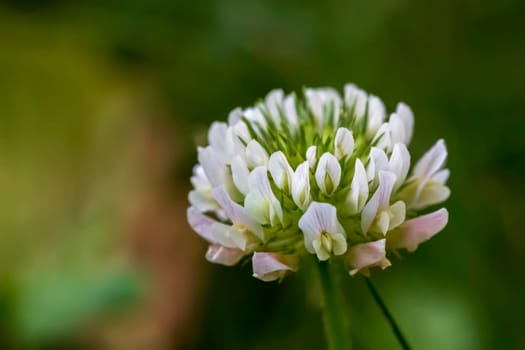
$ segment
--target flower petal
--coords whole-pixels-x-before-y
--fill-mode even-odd
[[[369,163],[367,169],[368,181],[372,181],[378,178],[379,171],[384,171],[389,170],[388,158],[385,152],[381,149],[376,147],[372,147],[370,151],[369,159]]]
[[[388,234],[388,247],[394,249],[399,249],[404,248],[410,251],[415,251],[419,244],[430,239],[444,228],[448,222],[448,211],[444,208],[442,208],[429,214],[423,215],[406,221],[397,229]]]
[[[262,166],[254,169],[250,174],[249,180],[250,188],[250,197],[255,197],[268,202],[268,210],[267,219],[269,220],[268,224],[275,225],[277,220],[282,223],[283,221],[283,214],[281,205],[272,190],[268,177],[268,170]],[[245,199],[245,206],[247,203]]]
[[[427,182],[422,186],[420,191],[418,195],[413,203],[411,203],[411,208],[418,209],[422,209],[429,206],[440,203],[446,200],[450,195],[450,190],[448,187],[441,184],[435,181],[431,180]]]
[[[404,202],[402,201],[396,201],[390,208],[390,216],[388,230],[391,230],[397,227],[403,223],[405,219],[406,215],[406,206]]]
[[[369,194],[369,190],[367,177],[365,169],[360,159],[356,159],[355,166],[355,170],[354,174],[348,195],[346,201],[346,207],[349,214],[356,214],[361,211],[364,206]]]
[[[310,191],[309,168],[309,164],[307,160],[298,166],[292,177],[292,198],[297,206],[303,210],[307,208],[310,203],[311,198]]]
[[[365,91],[359,88],[353,84],[346,84],[344,87],[344,99],[347,107],[354,111],[354,115],[358,121],[362,120],[365,116],[367,104],[367,95]]]
[[[253,277],[257,278],[263,281],[269,281],[280,280],[290,271],[297,271],[298,267],[298,258],[294,256],[287,256],[276,253],[259,252],[255,252],[252,258]]]
[[[212,193],[214,197],[220,205],[225,212],[227,216],[231,220],[233,224],[241,225],[245,227],[252,233],[260,239],[264,241],[264,233],[262,227],[253,219],[247,214],[245,209],[237,203],[233,202],[223,186],[221,186],[214,189]]]
[[[385,119],[386,115],[386,109],[381,99],[374,95],[370,95],[368,102],[368,116],[367,121],[366,134],[365,134],[367,138],[372,138],[376,133],[383,123]]]
[[[271,174],[274,181],[278,188],[289,194],[292,181],[293,170],[287,161],[286,157],[282,151],[278,151],[273,153],[270,157],[268,165]]]
[[[191,190],[188,195],[188,199],[191,205],[199,210],[203,212],[209,211],[216,210],[220,209],[216,201],[211,195],[211,188],[209,191],[195,190]]]
[[[193,207],[189,207],[187,210],[187,218],[188,222],[194,231],[209,242],[213,243],[216,242],[213,236],[212,227],[217,221],[209,217],[197,209]]]
[[[241,120],[243,113],[242,109],[239,106],[231,111],[230,112],[228,116],[228,124],[231,126],[233,126],[237,124]]]
[[[368,268],[375,266],[379,266],[383,269],[390,266],[390,262],[386,259],[386,252],[385,247],[386,239],[382,239],[376,241],[360,244],[350,247],[347,256],[347,262],[352,269],[349,274],[354,275],[358,272],[361,272],[366,275],[369,275]]]
[[[408,132],[407,127],[401,117],[395,113],[391,114],[388,122],[392,144],[401,143],[406,143],[408,136]]]
[[[238,190],[245,196],[249,191],[249,185],[248,180],[250,172],[246,163],[244,159],[239,155],[232,158],[231,167],[231,172],[233,181]]]
[[[295,97],[295,95],[291,94],[284,99],[283,105],[284,113],[289,125],[291,130],[295,131],[298,129],[299,119],[297,113]]]
[[[396,113],[403,122],[405,129],[405,143],[407,146],[410,142],[412,137],[414,125],[414,118],[413,113],[410,107],[401,101],[397,106]]]
[[[402,185],[406,179],[409,170],[410,164],[410,155],[407,148],[405,144],[398,143],[394,145],[394,147],[388,165],[388,169],[398,177],[394,186],[394,191],[398,189]]]
[[[313,245],[314,240],[320,241],[321,233],[325,232],[332,234],[340,233],[341,234],[345,234],[344,230],[337,218],[337,210],[333,205],[326,203],[312,202],[306,211],[301,217],[298,223],[298,225],[304,235],[304,240],[307,251],[313,254],[315,251]]]
[[[284,97],[284,93],[282,89],[277,89],[270,91],[267,95],[265,99],[265,104],[274,122],[279,125],[280,123],[280,118],[281,118],[279,109],[282,105]]]
[[[260,143],[255,140],[251,140],[246,147],[246,157],[249,165],[250,165],[254,168],[260,166],[267,166],[269,158],[268,154],[260,144]]]
[[[375,218],[378,213],[378,211],[386,209],[389,205],[390,198],[393,186],[397,177],[393,173],[386,171],[379,171],[379,185],[376,191],[372,197],[365,206],[362,213],[361,226],[363,233],[367,233]]]
[[[234,266],[244,257],[245,253],[241,249],[235,248],[229,248],[222,246],[219,244],[213,244],[208,247],[206,254],[206,259],[210,262],[227,266]]]
[[[309,164],[309,167],[312,169],[316,166],[317,162],[317,147],[315,146],[309,146],[306,152],[306,158]]]
[[[225,164],[222,158],[215,149],[210,146],[206,146],[208,147],[198,149],[198,159],[203,169],[203,170],[211,185],[211,186],[215,187],[221,185],[225,183],[226,173],[226,169]]]
[[[441,138],[430,150],[426,152],[416,164],[414,168],[413,175],[415,177],[423,179],[427,179],[433,176],[444,164],[447,157],[447,150],[444,142]]]
[[[320,157],[315,174],[316,181],[319,188],[325,195],[329,195],[333,193],[337,188],[340,182],[341,176],[341,167],[336,157],[330,153],[326,152]]]
[[[351,156],[354,148],[354,138],[351,131],[346,128],[342,127],[337,130],[334,142],[335,155],[337,159],[341,159],[348,156]]]

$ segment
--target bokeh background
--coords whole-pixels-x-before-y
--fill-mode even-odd
[[[304,86],[341,86],[350,81],[383,98],[390,111],[400,99],[410,104],[417,116],[412,151],[415,159],[442,136],[448,142],[451,196],[446,205],[451,213],[448,227],[429,243],[372,277],[415,349],[525,349],[525,239],[522,219],[525,212],[525,2],[517,0],[481,1],[425,1],[391,0],[355,1],[203,0],[196,2],[164,0],[95,1],[35,0],[4,0],[0,2],[0,349],[317,349],[325,348],[319,308],[306,271],[290,276],[281,285],[263,283],[250,277],[250,267],[226,268],[209,264],[203,258],[205,243],[189,230],[185,220],[191,168],[196,160],[195,145],[202,140],[209,122],[225,118],[235,106],[248,106],[271,89],[299,90]],[[355,349],[396,349],[395,340],[360,278],[344,279]]]

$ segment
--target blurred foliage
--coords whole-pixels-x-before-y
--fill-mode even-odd
[[[0,2],[0,239],[0,348],[38,348],[61,343],[80,348],[82,340],[74,335],[91,320],[141,297],[140,268],[118,249],[125,237],[120,222],[137,190],[137,165],[129,145],[133,127],[165,110],[170,117],[169,131],[181,146],[179,162],[173,164],[173,183],[185,190],[194,158],[194,137],[212,120],[225,119],[230,108],[251,103],[272,88],[299,89],[304,86],[341,85],[350,80],[383,99],[391,111],[399,99],[410,103],[417,117],[413,149],[417,157],[439,137],[445,138],[449,147],[452,196],[447,205],[451,214],[449,227],[432,241],[373,278],[416,349],[525,349],[525,305],[523,301],[525,246],[521,219],[525,209],[525,123],[523,104],[525,96],[525,2],[516,0],[490,1],[319,1],[205,0],[196,3],[162,0],[104,1],[14,0]],[[249,268],[212,267],[202,311],[192,347],[206,349],[323,348],[322,329],[307,268],[280,284],[264,284],[249,277]],[[394,339],[359,278],[347,278],[345,284],[357,350],[393,348]]]

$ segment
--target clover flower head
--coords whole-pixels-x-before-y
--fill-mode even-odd
[[[387,116],[383,101],[351,84],[346,84],[343,96],[331,88],[305,89],[302,95],[286,94],[281,90],[274,90],[254,106],[244,109],[238,108],[229,113],[228,122],[214,122],[209,129],[207,146],[198,148],[198,163],[194,168],[191,180],[193,187],[189,194],[188,220],[193,229],[210,244],[205,258],[214,263],[231,266],[248,259],[252,260],[253,276],[264,281],[281,280],[287,273],[298,270],[300,260],[311,254],[321,261],[343,257],[351,275],[358,273],[368,274],[371,267],[385,268],[391,265],[389,257],[401,249],[412,251],[445,227],[448,221],[448,211],[443,208],[420,216],[419,211],[442,202],[449,197],[450,191],[446,184],[450,170],[444,169],[447,153],[444,141],[440,140],[411,167],[411,157],[407,147],[412,137],[414,122],[412,110],[404,103],[399,103],[395,112]]]

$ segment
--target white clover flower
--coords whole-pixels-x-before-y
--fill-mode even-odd
[[[344,87],[344,97],[332,88],[305,89],[304,95],[286,94],[281,90],[271,91],[264,100],[246,109],[236,108],[229,114],[228,123],[216,122],[210,127],[207,146],[198,148],[199,164],[194,167],[189,198],[188,220],[193,229],[211,244],[205,256],[211,262],[231,266],[251,257],[254,277],[264,281],[281,280],[286,274],[298,270],[300,260],[310,255],[321,261],[332,259],[344,259],[350,274],[368,274],[371,267],[385,268],[391,265],[390,256],[401,248],[411,251],[446,227],[449,212],[443,208],[418,217],[417,211],[442,202],[451,194],[445,183],[450,175],[448,169],[444,169],[447,153],[444,141],[440,140],[416,163],[409,176],[411,159],[408,146],[413,134],[414,122],[412,110],[402,102],[398,104],[395,112],[388,117],[383,101],[351,84]]]

